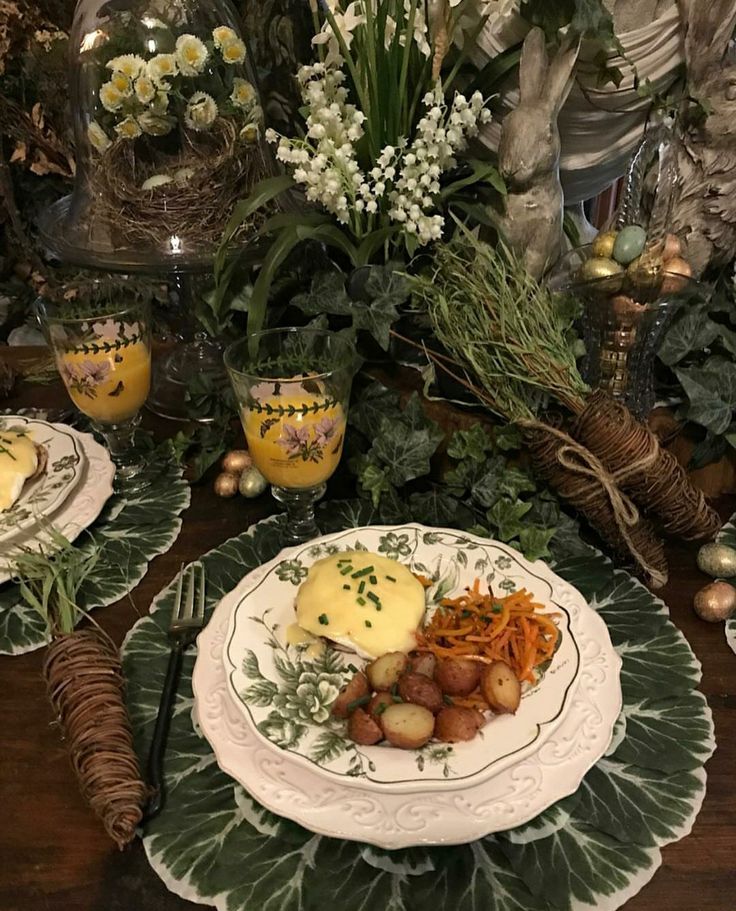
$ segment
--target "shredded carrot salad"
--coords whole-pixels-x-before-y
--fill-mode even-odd
[[[494,597],[492,591],[480,592],[480,581],[476,579],[473,586],[458,597],[443,599],[424,629],[417,634],[419,650],[430,651],[439,657],[465,657],[487,663],[501,659],[510,666],[520,681],[534,683],[536,679],[535,669],[549,659],[555,651],[560,633],[552,618],[557,614],[541,613],[543,605],[534,602],[532,594],[523,589],[501,598]],[[467,704],[475,704],[471,695]]]

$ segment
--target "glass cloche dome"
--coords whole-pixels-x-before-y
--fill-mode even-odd
[[[233,207],[269,169],[269,156],[262,138],[262,111],[250,58],[234,11],[227,0],[79,0],[71,35],[70,87],[77,155],[76,183],[72,195],[59,201],[47,212],[40,229],[48,250],[60,259],[80,265],[119,270],[173,271],[211,268],[212,256]]]

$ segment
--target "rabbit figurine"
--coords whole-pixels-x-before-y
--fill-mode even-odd
[[[540,278],[559,256],[562,238],[563,194],[559,176],[560,138],[557,123],[558,115],[571,87],[571,76],[579,51],[579,43],[562,48],[550,62],[548,58],[543,31],[536,27],[530,30],[524,41],[519,69],[520,103],[503,119],[498,153],[499,169],[507,185],[504,214],[500,217],[500,228],[507,242],[522,258],[529,272],[536,278]]]
[[[736,252],[736,63],[726,54],[736,23],[736,1],[727,0],[677,0],[685,30],[685,53],[689,94],[702,105],[698,110],[693,106],[683,112],[680,141],[677,150],[678,179],[673,192],[670,229],[686,242],[688,260],[697,276],[710,264],[723,265],[732,261]]]

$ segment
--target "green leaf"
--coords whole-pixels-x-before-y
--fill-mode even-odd
[[[705,792],[705,776],[703,771],[666,773],[625,764],[609,759],[602,759],[586,776],[578,793],[580,801],[576,810],[577,816],[596,828],[623,842],[631,841],[644,846],[662,846],[689,834],[694,816],[700,808]]]
[[[689,400],[685,416],[705,427],[715,434],[721,434],[730,426],[736,401],[736,364],[719,357],[712,357],[706,367],[677,368],[675,372]]]
[[[515,424],[509,423],[494,429],[494,441],[497,448],[503,452],[520,449],[522,444],[521,433],[519,427]]]
[[[656,691],[667,695],[662,698],[655,697],[625,704],[624,709],[626,720],[626,737],[611,758],[623,762],[668,773],[698,769],[713,753],[715,745],[711,712],[702,694],[695,691],[671,697],[666,689]]]
[[[430,459],[438,447],[439,441],[427,428],[409,431],[401,424],[388,424],[384,422],[379,433],[372,446],[371,453],[377,460],[385,466],[387,479],[396,487],[401,487],[409,481],[428,474],[430,470]]]
[[[527,526],[520,531],[519,536],[520,549],[525,558],[531,561],[550,556],[549,544],[556,531],[556,528],[546,529],[540,528],[533,526]]]
[[[361,455],[352,462],[350,467],[356,473],[360,490],[365,494],[370,495],[373,506],[377,509],[383,495],[393,490],[393,486],[388,477],[386,469],[382,467],[369,455]]]
[[[265,680],[260,670],[257,657],[253,651],[248,648],[245,652],[242,662],[242,670],[245,676],[255,680]]]
[[[389,389],[378,382],[373,382],[363,390],[357,400],[348,413],[348,422],[371,440],[382,420],[387,416],[400,414],[399,406],[400,396],[396,390]]]
[[[629,702],[650,697],[658,692],[687,693],[697,685],[701,675],[701,665],[694,655],[685,637],[672,624],[668,624],[646,639],[621,639],[615,628],[611,628],[611,637],[622,660],[621,685],[625,701]]]
[[[509,541],[519,536],[525,524],[521,521],[531,508],[531,504],[517,500],[513,501],[502,497],[487,511],[487,518],[491,528],[501,541]]]
[[[271,705],[274,697],[278,692],[278,687],[270,681],[266,680],[261,680],[248,687],[241,695],[244,700],[249,703],[257,706],[266,707]]]
[[[435,488],[427,492],[415,492],[409,496],[409,510],[413,520],[422,524],[439,527],[450,526],[454,523],[458,511],[459,503],[455,498],[440,488]]]
[[[496,166],[486,161],[481,161],[469,158],[466,163],[471,167],[471,173],[467,176],[455,180],[444,186],[439,194],[441,200],[446,200],[465,188],[480,183],[487,183],[503,196],[507,196],[507,189],[504,181]]]
[[[342,734],[328,730],[324,730],[316,739],[311,749],[310,757],[315,763],[320,764],[334,760],[344,753],[348,745],[347,742]]]
[[[484,462],[487,453],[493,450],[494,446],[493,439],[482,424],[476,424],[468,430],[456,430],[448,443],[447,454],[452,458],[460,460],[467,459],[477,462]]]
[[[350,315],[352,303],[345,289],[345,280],[342,273],[335,271],[319,273],[313,277],[309,291],[295,296],[290,302],[308,315],[320,315],[325,313],[335,315]]]
[[[718,335],[719,331],[718,325],[709,318],[702,307],[697,307],[679,316],[667,332],[659,349],[658,356],[667,366],[673,366],[678,363],[693,350],[700,350],[711,344]]]
[[[363,303],[353,303],[352,307],[353,323],[355,329],[362,329],[368,332],[376,341],[383,350],[387,352],[390,341],[390,329],[396,321],[399,315],[395,305],[388,299],[376,299],[368,305]]]

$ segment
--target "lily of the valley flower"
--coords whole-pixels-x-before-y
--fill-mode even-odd
[[[137,55],[132,54],[128,54],[113,58],[106,63],[106,67],[114,72],[119,72],[131,80],[136,78],[145,68],[146,64],[143,58]]]
[[[180,70],[185,76],[195,76],[203,70],[209,56],[205,44],[196,36],[189,34],[184,34],[177,39],[175,49],[176,60]]]
[[[218,110],[217,105],[213,97],[207,93],[199,91],[193,94],[187,106],[185,114],[185,124],[196,131],[203,131],[209,129],[214,122],[218,115]]]
[[[103,153],[111,145],[111,141],[103,129],[96,121],[92,121],[88,126],[87,132],[90,143],[99,153]]]

